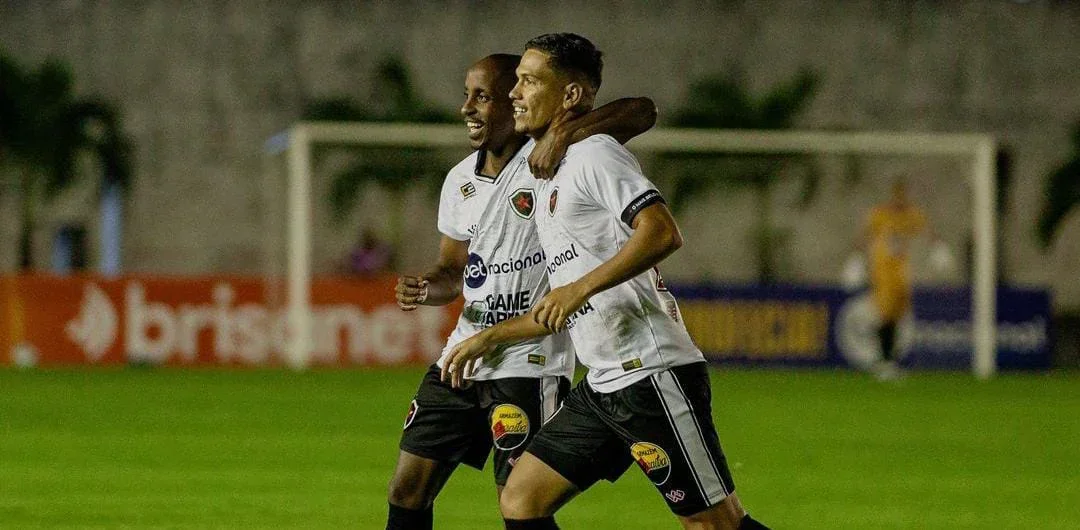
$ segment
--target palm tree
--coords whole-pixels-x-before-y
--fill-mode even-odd
[[[341,222],[352,212],[367,186],[376,185],[389,192],[393,198],[393,204],[388,216],[389,238],[397,249],[402,245],[404,216],[406,209],[406,192],[419,182],[426,185],[431,192],[438,193],[448,164],[432,149],[390,147],[365,147],[360,149],[350,148],[353,158],[347,167],[332,176],[328,198],[334,220]],[[376,69],[376,85],[370,105],[364,105],[347,98],[322,99],[311,102],[305,108],[304,119],[312,121],[358,121],[444,123],[457,121],[456,116],[429,104],[415,92],[406,66],[400,59],[392,57],[384,60]],[[315,154],[316,160],[325,156],[332,147],[320,147]]]
[[[800,203],[805,206],[815,195],[821,178],[809,156],[793,154],[769,155],[733,155],[666,153],[657,158],[662,172],[673,176],[672,189],[668,198],[673,210],[681,211],[690,200],[716,188],[751,187],[757,194],[757,222],[752,234],[757,256],[759,282],[772,283],[778,279],[777,251],[788,234],[775,225],[772,203],[773,190],[783,169],[792,165],[802,170],[803,183]],[[816,90],[819,78],[812,71],[803,69],[788,81],[775,86],[762,97],[754,97],[739,73],[714,76],[698,81],[691,86],[688,103],[674,114],[672,125],[683,127],[729,129],[783,129],[792,127],[798,114],[807,107]]]
[[[73,93],[72,75],[67,65],[55,59],[48,60],[36,70],[25,70],[16,62],[0,52],[0,184],[0,193],[15,192],[19,196],[21,230],[19,243],[20,267],[24,270],[32,268],[32,236],[36,223],[36,213],[41,204],[49,202],[77,182],[81,176],[76,170],[77,156],[85,150],[91,150],[102,165],[103,177],[98,184],[99,193],[128,189],[132,174],[131,144],[121,130],[117,109],[105,101],[93,98],[76,98]]]
[[[1074,150],[1071,159],[1067,160],[1064,164],[1048,175],[1045,190],[1043,207],[1038,221],[1037,236],[1044,250],[1050,247],[1056,233],[1064,220],[1072,210],[1080,206],[1080,123],[1078,123],[1073,133]]]

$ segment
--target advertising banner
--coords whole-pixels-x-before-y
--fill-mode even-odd
[[[868,293],[849,293],[837,287],[778,286],[774,287],[672,285],[671,290],[678,298],[688,331],[709,359],[716,361],[749,364],[782,364],[798,366],[840,366],[867,367],[882,355],[877,333],[879,322],[877,310]],[[901,365],[912,368],[968,369],[972,364],[971,295],[969,289],[935,287],[914,289],[911,313],[898,325],[898,349]],[[1050,296],[1045,290],[1002,288],[997,292],[997,363],[1002,369],[1045,369],[1051,366]]]
[[[131,276],[114,279],[26,275],[0,277],[0,363],[51,365],[72,364],[119,364],[264,366],[281,364],[290,333],[284,302],[269,303],[264,281],[256,278],[228,277],[168,278]],[[372,279],[321,279],[314,282],[312,290],[314,351],[311,365],[346,366],[425,364],[436,359],[460,311],[460,304],[439,308],[421,307],[409,313],[398,309],[393,300],[394,277]]]
[[[281,291],[268,289],[262,279],[246,277],[203,277],[169,278],[134,276],[106,279],[90,276],[67,277],[26,275],[0,277],[0,364],[35,365],[107,365],[130,364],[197,366],[281,366],[291,332]],[[867,293],[850,294],[833,286],[759,286],[671,285],[690,335],[711,361],[759,365],[865,367],[880,357],[876,310]],[[312,288],[313,366],[381,366],[429,363],[436,359],[460,312],[461,304],[403,312],[393,303],[393,277],[370,279],[318,279]],[[913,368],[967,369],[971,364],[970,290],[925,287],[914,292],[912,312],[900,323],[898,336],[901,365]],[[998,292],[998,366],[1005,369],[1043,369],[1051,365],[1050,297],[1045,290],[1000,288]]]

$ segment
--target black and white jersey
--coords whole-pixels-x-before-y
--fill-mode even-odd
[[[634,233],[630,223],[639,211],[663,199],[652,183],[643,176],[637,161],[629,151],[608,135],[595,135],[569,147],[567,155],[555,177],[549,181],[536,181],[539,206],[534,216],[547,260],[547,271],[553,288],[569,284],[611,259]],[[580,362],[589,368],[588,382],[597,391],[607,393],[621,389],[652,374],[674,367],[700,361],[704,358],[687,333],[674,298],[666,289],[658,272],[655,268],[594,296],[579,310],[568,318],[567,326]]]
[[[549,289],[545,255],[532,220],[537,213],[536,186],[538,182],[531,174],[527,161],[534,145],[530,139],[495,178],[479,174],[482,163],[481,152],[475,152],[449,171],[442,188],[438,217],[438,231],[456,240],[469,242],[468,262],[464,272],[462,292],[466,304],[437,364],[442,367],[446,355],[452,347],[483,329],[527,312]],[[526,341],[506,347],[501,354],[482,364],[471,378],[483,380],[511,377],[573,376],[574,366],[572,348],[565,333]]]

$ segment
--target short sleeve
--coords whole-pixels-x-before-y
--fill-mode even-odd
[[[630,152],[611,137],[603,136],[593,141],[582,153],[582,163],[584,168],[580,184],[583,192],[627,225],[632,225],[633,220],[640,211],[653,204],[665,202],[655,185],[644,176],[636,159]]]
[[[462,203],[462,198],[466,196],[468,190],[464,187],[473,186],[471,182],[459,185],[453,174],[449,174],[444,181],[440,196],[437,225],[440,232],[453,239],[460,241],[466,241],[471,238],[467,233],[463,232],[460,220],[461,216],[460,210]]]

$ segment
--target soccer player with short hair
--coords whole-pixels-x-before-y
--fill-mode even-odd
[[[436,266],[422,276],[401,276],[395,289],[398,305],[407,312],[419,305],[444,305],[464,294],[465,305],[443,353],[480,330],[526,312],[548,291],[545,257],[531,218],[541,212],[535,201],[536,181],[530,171],[530,161],[540,174],[551,174],[569,144],[601,131],[626,140],[649,129],[655,121],[655,106],[648,98],[621,99],[569,123],[541,145],[515,132],[509,93],[514,84],[519,55],[498,54],[486,57],[468,68],[462,109],[473,153],[447,173],[441,194],[437,226],[442,234]],[[492,361],[474,373],[468,382],[455,389],[440,380],[441,360],[432,366],[421,382],[406,417],[397,465],[388,490],[389,509],[387,529],[423,530],[433,528],[433,501],[459,463],[481,469],[494,446],[494,477],[500,493],[516,459],[568,390],[575,363],[566,337],[536,337],[501,350],[498,362]]]
[[[705,360],[687,333],[674,298],[669,294],[655,266],[683,244],[680,232],[656,187],[645,178],[634,156],[610,136],[595,135],[571,146],[554,179],[537,183],[538,210],[534,217],[545,254],[552,290],[525,315],[487,329],[454,347],[443,374],[457,384],[474,365],[483,369],[496,346],[568,328],[580,363],[589,368],[587,378],[576,386],[519,459],[502,494],[500,505],[507,529],[557,529],[553,515],[565,503],[600,479],[616,480],[634,461],[654,484],[685,528],[755,529],[765,527],[748,516],[740,504],[711,416],[711,389]],[[601,81],[602,55],[586,38],[562,32],[531,39],[517,69],[518,81],[513,90],[515,130],[540,140],[565,121],[590,110]]]

